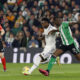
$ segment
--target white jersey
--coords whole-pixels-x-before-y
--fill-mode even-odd
[[[48,58],[49,56],[50,58],[51,53],[54,53],[56,49],[56,36],[57,36],[56,32],[55,32],[51,34],[48,33],[51,32],[53,30],[57,30],[56,27],[55,27],[50,24],[49,24],[48,28],[44,29],[44,31],[43,35],[45,36],[45,40],[46,44],[44,48],[42,53],[41,54],[44,59]]]
[[[56,33],[55,33],[48,35],[50,31],[55,30],[57,30],[57,28],[55,27],[50,24],[49,24],[48,28],[44,29],[43,36],[44,34],[45,38],[46,46],[50,46],[48,47],[53,46],[54,46],[56,42],[56,39],[55,41],[56,37]]]

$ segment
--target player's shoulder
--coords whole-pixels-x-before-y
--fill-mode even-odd
[[[53,27],[53,25],[49,24],[48,28]]]
[[[67,27],[69,26],[69,21],[64,21],[63,23],[62,21],[62,26]]]
[[[50,24],[49,25],[48,29],[56,29],[56,27]]]

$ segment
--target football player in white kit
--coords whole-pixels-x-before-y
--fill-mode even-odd
[[[24,75],[28,75],[32,73],[34,69],[36,69],[39,65],[41,61],[43,61],[49,57],[50,57],[51,53],[54,51],[55,53],[56,47],[56,34],[57,36],[56,32],[58,32],[58,31],[56,27],[52,26],[47,18],[43,18],[41,22],[42,25],[44,29],[44,32],[42,33],[43,35],[44,36],[40,38],[45,38],[45,42],[46,44],[43,50],[44,51],[39,54],[41,55],[38,55],[35,59],[33,63],[34,63],[32,67],[31,67],[29,71],[24,71],[23,73]]]

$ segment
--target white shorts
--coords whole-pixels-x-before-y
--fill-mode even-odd
[[[45,46],[45,48],[44,48],[42,53],[40,53],[43,58],[45,59],[50,57],[51,54],[52,56],[52,52],[53,54],[56,50],[55,46],[53,47]]]

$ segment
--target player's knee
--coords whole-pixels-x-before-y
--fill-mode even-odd
[[[45,59],[41,54],[39,55],[41,58],[41,62],[45,61],[47,58]]]
[[[79,60],[80,62],[80,53],[76,55],[77,60]]]
[[[0,58],[2,58],[2,54],[0,52]]]
[[[80,56],[76,58],[79,60],[80,62]]]
[[[80,58],[78,58],[76,59],[80,61]]]

